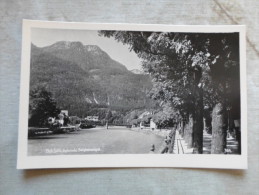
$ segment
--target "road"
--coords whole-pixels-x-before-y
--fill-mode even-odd
[[[75,154],[138,154],[142,154],[149,153],[151,148],[152,144],[154,144],[157,151],[161,147],[164,138],[160,136],[152,134],[148,134],[140,132],[131,131],[131,130],[124,127],[109,127],[108,130],[103,127],[96,127],[98,128],[80,130],[80,131],[63,134],[46,135],[42,136],[37,136],[28,140],[28,155],[31,156],[54,155]]]

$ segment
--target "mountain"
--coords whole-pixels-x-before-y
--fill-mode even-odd
[[[31,47],[31,64],[30,87],[32,89],[40,85],[44,85],[53,95],[57,102],[57,105],[62,109],[69,110],[69,115],[76,115],[80,117],[84,117],[88,115],[98,115],[102,120],[107,116],[107,112],[111,112],[114,121],[119,122],[127,112],[137,109],[146,109],[155,107],[155,103],[146,95],[152,87],[151,78],[147,75],[135,74],[130,71],[122,64],[114,60],[105,52],[95,45],[84,45],[80,42],[69,42],[61,41],[49,46],[40,48],[32,44]]]
[[[55,43],[52,45],[42,48],[43,51],[46,52],[50,53],[64,60],[66,60],[74,62],[83,69],[87,71],[91,69],[99,69],[108,68],[113,70],[116,72],[124,71],[128,69],[123,65],[116,61],[110,58],[108,54],[101,50],[98,46],[94,45],[84,45],[80,42],[71,42],[62,41]]]

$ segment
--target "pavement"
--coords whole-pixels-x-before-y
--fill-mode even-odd
[[[235,138],[230,135],[227,138],[227,144],[226,151],[224,151],[228,154],[237,154],[238,152],[238,143]],[[207,133],[205,130],[203,133],[203,152],[204,154],[208,154],[212,153],[210,152],[211,148],[211,143],[212,135]]]
[[[174,145],[173,154],[192,154],[193,152],[193,148],[189,148],[188,149],[187,144],[180,134],[179,131],[176,131]]]
[[[193,152],[193,148],[189,148],[188,149],[187,144],[180,134],[179,131],[176,131],[174,146],[173,153],[176,154],[192,154]],[[203,133],[203,154],[211,154],[211,143],[212,135],[207,133],[205,130]],[[227,139],[227,146],[226,153],[229,154],[237,154],[237,152],[238,142],[233,137],[229,136]]]

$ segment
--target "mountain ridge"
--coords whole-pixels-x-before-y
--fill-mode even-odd
[[[60,41],[57,42],[52,44],[48,46],[42,47],[38,47],[35,45],[33,45],[40,49],[41,49],[45,52],[53,53],[57,56],[62,58],[63,59],[73,61],[77,61],[78,64],[82,66],[82,68],[87,68],[92,69],[92,67],[88,65],[92,63],[97,63],[101,60],[104,66],[111,66],[111,63],[103,63],[104,61],[108,62],[112,61],[113,65],[116,65],[117,70],[118,69],[123,70],[128,69],[124,65],[117,61],[113,59],[97,45],[84,45],[80,42]],[[100,55],[102,59],[98,59],[97,57],[100,57]],[[86,63],[84,62],[89,62],[88,64],[84,64]]]

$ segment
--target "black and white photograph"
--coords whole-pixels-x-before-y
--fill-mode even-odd
[[[23,28],[23,44],[21,85],[18,157],[18,168],[106,167],[186,167],[243,169],[247,167],[247,150],[245,59],[245,26],[189,26],[114,24],[96,24],[29,21],[25,20]]]

